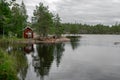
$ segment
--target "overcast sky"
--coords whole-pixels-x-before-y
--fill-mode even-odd
[[[23,0],[26,6],[28,14],[31,17],[33,14],[33,10],[34,10],[36,5],[37,5],[41,2],[45,3],[44,4],[49,6],[49,10],[53,12],[58,13],[62,20],[62,22],[74,22],[72,23],[76,22],[78,23],[95,24],[99,24],[99,23],[107,25],[111,25],[117,23],[119,23],[120,21],[120,0]],[[21,0],[17,0],[17,2],[21,3]]]

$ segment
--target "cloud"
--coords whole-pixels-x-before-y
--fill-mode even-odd
[[[53,12],[55,12],[59,14],[62,20],[62,22],[73,22],[71,23],[77,22],[89,24],[97,24],[101,23],[107,25],[111,25],[117,23],[115,22],[120,22],[120,8],[119,10],[120,4],[120,0],[24,0],[24,2],[26,5],[29,16],[32,16],[33,10],[36,8],[34,7],[40,3],[38,2],[43,2],[44,4],[49,6],[49,10]],[[16,0],[19,2],[20,2],[20,0]]]
[[[74,21],[78,22],[90,24],[98,24],[100,23],[108,25],[115,24],[115,23],[120,21],[119,20],[118,18],[120,18],[120,10],[118,9],[120,6],[120,1],[118,0],[93,0],[87,1],[89,0],[76,0],[72,1],[73,0],[69,1],[65,2],[67,1],[65,1],[62,3],[58,5],[58,12],[62,18],[63,22],[76,22]]]

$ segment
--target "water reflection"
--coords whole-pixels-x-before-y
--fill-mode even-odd
[[[82,38],[73,38],[70,43],[49,44],[23,44],[25,45],[17,44],[3,43],[2,46],[0,42],[0,47],[9,53],[10,56],[14,56],[13,57],[16,61],[17,70],[18,72],[18,76],[20,80],[81,80],[120,80],[120,53],[119,55],[120,49],[120,45],[117,43],[114,44],[114,42],[119,42],[120,38],[120,35],[83,35]]]
[[[10,52],[9,50],[10,55],[15,59],[16,63],[17,70],[19,78],[21,78],[21,80],[24,80],[26,76],[27,72],[28,65],[27,62],[27,58],[24,54],[24,50],[23,52],[22,48],[13,48]]]
[[[5,50],[11,46],[11,44],[7,42],[0,42],[0,48],[4,50]]]
[[[60,44],[37,44],[37,48],[36,46],[38,52],[38,56],[32,55],[33,58],[32,63],[33,67],[34,65],[34,70],[38,76],[39,74],[42,80],[43,78],[44,80],[44,76],[49,75],[49,72],[52,64],[55,58],[57,64],[55,65],[59,66],[60,62],[61,59],[63,54],[64,48],[64,44],[62,43],[58,43]]]
[[[30,71],[30,66],[33,67],[34,71],[38,77],[39,76],[42,79],[44,79],[44,75],[45,76],[49,75],[49,73],[51,66],[54,60],[56,63],[56,67],[59,67],[62,56],[64,51],[64,47],[65,45],[64,43],[52,44],[16,44],[0,43],[0,47],[3,49],[11,56],[15,59],[16,63],[17,70],[19,79],[22,80],[28,80],[27,75],[31,74],[29,73]],[[27,57],[30,55],[31,55],[31,57]]]
[[[34,66],[35,70],[36,72],[37,70],[37,74],[39,74],[43,79],[44,75],[48,75],[49,73],[50,68],[52,63],[54,59],[53,53],[54,51],[54,46],[52,45],[48,45],[50,46],[42,44],[37,46],[38,55],[40,59],[40,61],[39,65],[40,65],[38,69],[36,66]]]
[[[24,52],[29,54],[30,53],[34,51],[33,46],[33,44],[26,44],[24,47]]]
[[[80,44],[79,45],[80,37],[78,36],[73,36],[69,37],[70,39],[71,46],[74,51]]]
[[[54,54],[56,62],[57,67],[59,67],[61,59],[63,55],[63,52],[66,50],[64,48],[65,44],[61,44],[63,43],[59,44],[56,44],[54,51]]]
[[[15,61],[15,63],[18,74],[18,76],[20,79],[21,80],[25,80],[27,72],[28,67],[27,58],[25,55],[24,48],[25,45],[17,44],[18,45],[9,43],[3,42],[5,43],[0,43],[1,46],[0,47],[2,49],[8,53],[10,57],[11,56]]]

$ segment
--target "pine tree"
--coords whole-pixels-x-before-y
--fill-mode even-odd
[[[8,34],[8,30],[11,19],[11,13],[8,2],[4,1],[6,0],[1,0],[0,3],[0,34],[5,35],[3,34]]]
[[[56,14],[54,20],[55,31],[55,35],[59,38],[63,32],[63,30],[60,20],[61,22],[61,20],[58,14]]]
[[[28,15],[27,14],[26,7],[23,1],[22,1],[20,9],[21,9],[21,14],[23,17],[22,16],[23,22],[22,26],[23,24],[23,27],[25,27],[27,26],[27,21]]]
[[[35,19],[34,22],[35,27],[34,27],[37,33],[42,36],[45,37],[49,34],[50,30],[50,29],[53,25],[53,18],[52,20],[53,16],[52,13],[49,12],[48,7],[43,5],[43,3],[39,3],[39,6],[36,6],[36,10],[34,10],[34,17],[33,18]]]
[[[25,6],[23,2],[23,0],[21,5],[20,5],[16,3],[13,5],[12,10],[12,23],[13,21],[12,25],[13,25],[11,29],[11,30],[14,35],[17,35],[17,37],[22,37],[22,33],[24,28],[26,27],[27,23],[27,15]]]

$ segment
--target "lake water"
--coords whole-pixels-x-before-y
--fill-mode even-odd
[[[120,35],[80,35],[83,37],[72,39],[71,42],[62,43],[54,44],[31,44],[22,46],[19,48],[15,47],[14,49],[11,45],[4,47],[5,50],[9,52],[10,56],[12,54],[11,52],[12,50],[15,54],[15,50],[20,50],[18,51],[19,53],[17,54],[23,54],[21,58],[19,57],[17,58],[18,62],[21,66],[18,73],[18,78],[19,76],[20,80],[120,80],[120,39]],[[27,64],[27,66],[22,65],[20,64],[24,64],[25,61]]]

